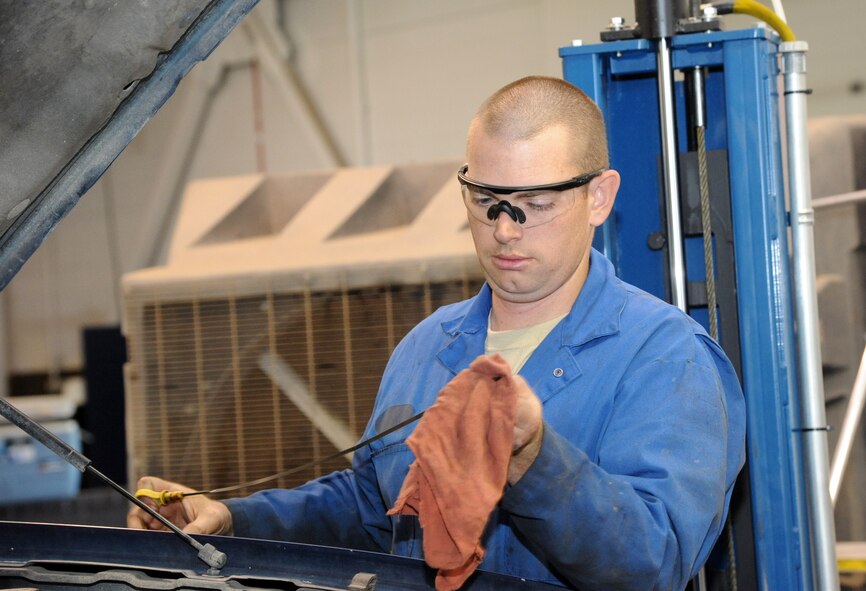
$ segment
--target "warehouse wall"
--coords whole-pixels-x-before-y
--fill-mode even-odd
[[[303,170],[348,165],[397,163],[460,158],[466,126],[477,104],[494,89],[525,74],[561,75],[557,49],[577,38],[593,44],[611,16],[633,17],[633,1],[619,0],[602,3],[579,0],[265,0],[208,60],[195,68],[168,103],[21,270],[3,294],[0,304],[0,371],[12,374],[76,372],[81,369],[81,328],[120,322],[119,279],[124,272],[157,264],[163,257],[183,186],[192,179],[270,171]],[[858,28],[866,14],[864,0],[838,0],[824,3],[786,0],[787,18],[797,34],[810,42],[811,115],[866,113],[866,61],[860,59],[866,47]],[[739,16],[726,21],[728,29],[755,25],[754,20]]]

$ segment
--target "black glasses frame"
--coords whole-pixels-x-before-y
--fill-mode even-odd
[[[466,176],[468,169],[468,164],[464,164],[457,172],[458,180],[461,185],[484,190],[497,194],[508,195],[519,192],[540,191],[561,191],[582,186],[588,183],[607,169],[603,168],[560,182],[545,184],[526,186],[502,186],[483,183],[473,180]]]

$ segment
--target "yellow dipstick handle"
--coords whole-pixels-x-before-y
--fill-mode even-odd
[[[138,489],[135,493],[135,497],[139,498],[144,497],[152,499],[157,506],[164,506],[169,503],[182,500],[185,493],[182,491],[169,491],[165,490],[161,491],[156,491],[144,488],[142,489]]]

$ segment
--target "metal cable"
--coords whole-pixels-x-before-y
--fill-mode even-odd
[[[705,129],[703,125],[695,126],[697,145],[699,184],[704,257],[706,280],[706,290],[709,321],[708,320],[710,337],[718,342],[717,298],[716,291],[712,236],[711,209],[709,194],[709,189]],[[728,566],[727,570],[729,590],[738,591],[736,558],[734,546],[733,526],[729,515],[725,523],[725,532],[727,547]]]
[[[729,590],[733,591],[737,591],[738,587],[737,580],[737,572],[736,557],[734,549],[734,540],[733,527],[731,521],[730,514],[726,520],[725,528],[727,547],[728,569],[727,568]]]
[[[701,212],[704,258],[706,278],[706,290],[709,319],[709,331],[712,338],[718,341],[718,328],[716,308],[717,302],[715,285],[711,219],[711,210],[709,198],[709,192],[705,132],[705,127],[699,125],[696,129],[697,139]]]
[[[234,485],[201,491],[184,492],[184,496],[190,496],[206,494],[213,494],[236,491],[272,481],[293,474],[310,467],[317,466],[334,459],[356,451],[367,445],[380,439],[404,427],[417,421],[423,416],[425,411],[422,411],[398,423],[387,429],[352,446],[319,459],[315,459],[287,470],[254,480]]]

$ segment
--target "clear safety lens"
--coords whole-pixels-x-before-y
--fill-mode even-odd
[[[548,223],[557,217],[569,211],[574,205],[577,192],[575,188],[562,191],[531,191],[506,195],[501,198],[494,196],[491,192],[469,185],[461,185],[464,204],[472,217],[481,222],[488,225],[494,225],[497,218],[502,215],[509,217],[508,207],[496,208],[501,201],[505,201],[510,205],[510,209],[519,208],[525,216],[525,222],[520,224],[523,228],[530,228]]]

